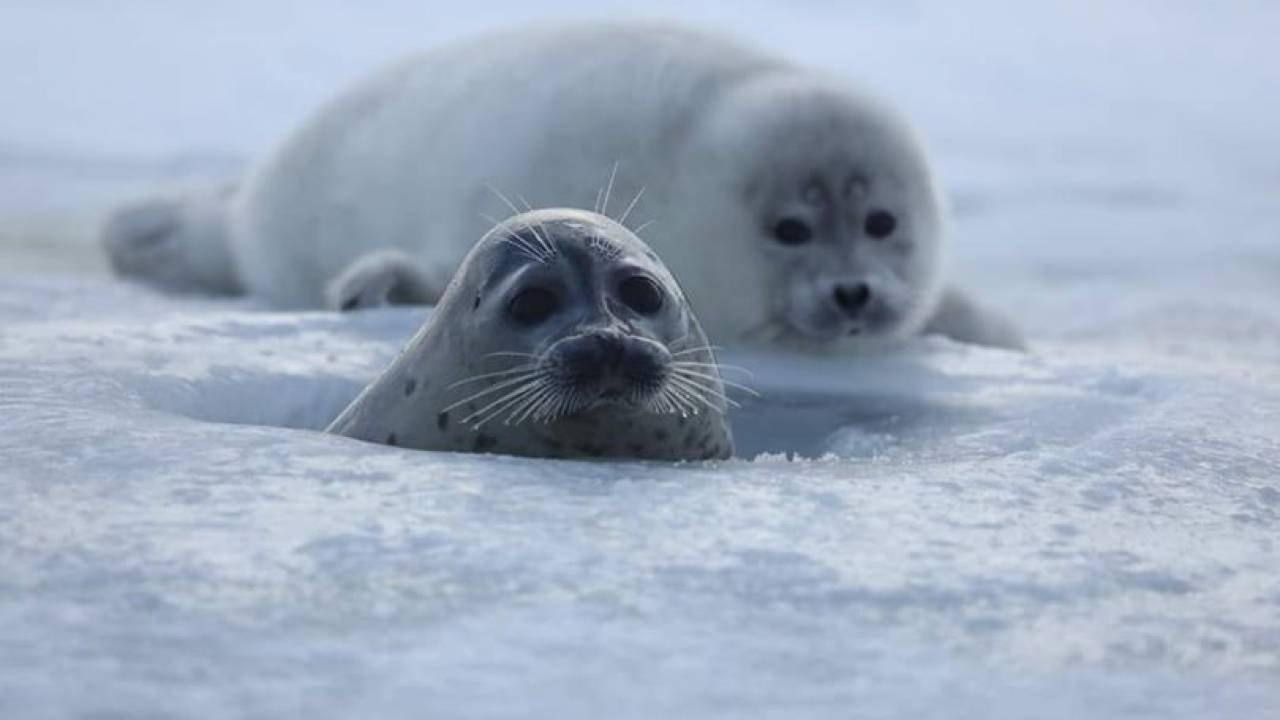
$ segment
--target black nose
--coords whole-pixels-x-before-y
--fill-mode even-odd
[[[615,371],[625,355],[625,344],[622,338],[612,333],[594,333],[580,337],[571,342],[564,350],[562,356],[563,366],[567,373],[577,381],[598,381],[607,373]]]
[[[834,290],[834,298],[837,305],[848,315],[857,315],[867,303],[872,295],[867,283],[855,283],[853,284],[837,284]]]
[[[588,385],[620,383],[624,385],[648,385],[661,380],[664,364],[661,354],[661,347],[653,343],[642,342],[613,332],[602,332],[583,335],[565,342],[560,355],[562,377],[576,385]]]

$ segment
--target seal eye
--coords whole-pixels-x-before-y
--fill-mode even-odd
[[[896,219],[894,215],[886,211],[877,210],[870,213],[866,218],[864,224],[864,230],[866,234],[873,238],[881,239],[886,237],[893,233],[896,227]]]
[[[812,237],[812,231],[808,224],[801,220],[793,218],[784,218],[777,223],[774,228],[774,236],[777,241],[785,245],[798,245],[808,242]]]
[[[656,313],[663,307],[663,295],[661,290],[653,280],[643,275],[635,275],[623,280],[619,287],[619,296],[623,303],[639,314],[648,316]]]
[[[548,289],[540,287],[533,287],[522,290],[511,301],[508,308],[509,315],[518,323],[529,326],[535,325],[544,321],[559,308],[559,298]]]

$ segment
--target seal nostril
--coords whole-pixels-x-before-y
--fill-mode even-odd
[[[870,290],[866,283],[857,283],[850,285],[836,285],[834,292],[834,297],[837,305],[848,314],[856,314],[865,306],[871,295]]]

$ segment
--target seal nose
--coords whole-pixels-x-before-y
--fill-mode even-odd
[[[837,284],[833,292],[835,303],[842,311],[851,316],[857,316],[871,298],[871,290],[865,282]]]
[[[563,350],[562,361],[566,372],[578,382],[598,382],[607,374],[615,373],[623,361],[626,351],[624,341],[614,333],[599,332],[584,336],[572,342]]]
[[[638,386],[647,387],[662,381],[665,365],[660,344],[641,342],[615,332],[603,331],[581,335],[565,342],[560,352],[560,371],[565,379],[577,386],[619,390]]]

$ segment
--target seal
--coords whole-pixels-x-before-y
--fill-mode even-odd
[[[679,284],[656,254],[632,232],[609,218],[581,210],[543,209],[519,214],[496,225],[471,249],[427,320],[400,355],[329,425],[328,432],[363,440],[418,449],[484,452],[556,458],[619,457],[664,460],[727,459],[734,449],[725,411],[729,403],[714,353]]]
[[[440,47],[368,77],[320,109],[229,193],[148,201],[121,210],[106,226],[105,240],[117,270],[171,288],[179,282],[217,292],[246,292],[280,308],[357,308],[384,302],[433,303],[491,217],[509,214],[487,185],[540,206],[593,207],[602,213],[655,221],[644,235],[681,280],[709,335],[719,344],[767,344],[834,350],[928,331],[985,344],[1019,346],[1016,329],[943,282],[943,225],[939,195],[921,143],[905,119],[849,84],[715,34],[666,24],[585,23],[513,30]],[[212,211],[222,197],[225,218]]]

